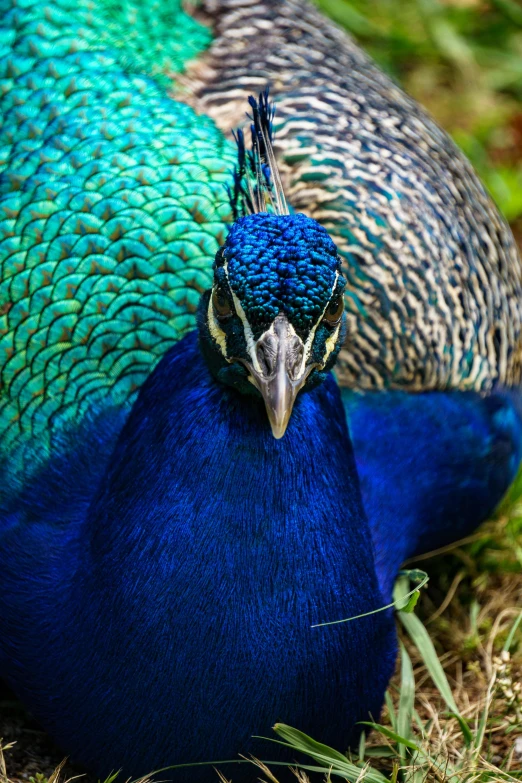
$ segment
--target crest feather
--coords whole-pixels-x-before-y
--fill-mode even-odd
[[[288,215],[289,212],[273,148],[274,131],[273,124],[276,106],[268,101],[269,91],[267,87],[257,98],[249,96],[248,101],[253,113],[247,115],[251,122],[251,149],[246,149],[244,131],[240,129],[233,133],[237,148],[237,164],[233,174],[233,188],[228,188],[228,193],[233,213],[234,220],[246,215],[266,212],[269,206],[275,215]]]

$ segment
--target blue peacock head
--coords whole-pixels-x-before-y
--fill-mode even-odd
[[[289,214],[272,148],[274,107],[268,103],[268,89],[256,99],[249,99],[252,110],[252,147],[247,153],[242,132],[237,132],[238,165],[234,174],[234,185],[229,194],[235,220],[224,244],[215,257],[213,288],[203,296],[198,315],[202,349],[211,371],[220,382],[235,387],[244,393],[262,395],[274,437],[281,438],[284,434],[298,393],[322,383],[337,358],[345,333],[343,292],[345,285],[336,246],[324,228],[304,214]]]

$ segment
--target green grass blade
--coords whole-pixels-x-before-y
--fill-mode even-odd
[[[433,681],[450,710],[455,714],[459,714],[452,692],[431,640],[424,626],[418,617],[414,614],[403,613],[399,612],[398,616],[405,629],[418,650],[429,673]],[[396,588],[393,595],[399,600],[404,599],[405,580],[399,579],[396,584]]]
[[[389,715],[389,719],[393,729],[397,731],[396,715],[392,698],[388,689],[385,695],[385,703],[388,710]]]
[[[489,712],[493,697],[496,676],[493,676],[488,686],[484,707],[481,715],[475,737],[473,743],[473,757],[476,763],[480,756],[485,737]]]
[[[355,783],[361,779],[362,768],[349,761],[345,755],[336,750],[313,739],[304,733],[285,724],[278,723],[273,727],[276,734],[282,738],[286,746],[311,757],[323,766],[323,771],[342,776],[351,783]],[[362,779],[367,783],[389,783],[388,779],[378,771],[368,769]]]
[[[471,746],[473,738],[467,722],[461,715],[455,702],[451,688],[428,633],[422,622],[415,614],[399,612],[398,616],[406,631],[417,648],[432,679],[449,709],[458,721],[464,739],[467,746]],[[402,577],[396,581],[394,596],[398,602],[406,597],[408,584],[406,579]]]
[[[277,723],[273,728],[276,734],[284,740],[289,745],[303,753],[319,755],[330,760],[331,764],[338,763],[343,763],[347,762],[347,757],[340,752],[313,739],[304,733],[294,728],[282,723]]]
[[[263,761],[262,763],[269,767],[277,766],[295,769],[298,769],[320,773],[324,776],[325,774],[340,777],[351,782],[351,778],[347,777],[346,773],[333,769],[327,769],[323,766],[319,766],[297,763],[292,763],[290,766],[287,762],[273,761]],[[372,778],[367,775],[372,772],[371,771],[363,773],[363,768],[357,768],[358,772],[358,776],[355,780],[355,783],[372,783]],[[384,778],[385,783],[390,783],[389,778]],[[382,783],[382,779],[378,782]],[[257,778],[258,781],[262,779]]]
[[[509,652],[513,643],[515,635],[522,620],[522,611],[516,619],[509,633],[503,648],[503,652]]]
[[[117,779],[120,774],[121,770],[119,770],[115,772],[111,772],[107,778],[102,782],[104,783],[113,783]],[[97,783],[102,783],[99,779]]]
[[[468,747],[472,746],[473,740],[473,736],[467,721],[465,718],[458,713],[455,713],[454,716],[457,720],[466,745]]]
[[[400,735],[388,728],[379,724],[372,722],[362,721],[361,724],[369,726],[391,740],[399,745],[401,744],[414,751],[420,752],[420,748],[416,743],[409,739]]]
[[[366,735],[364,731],[361,734],[359,742],[358,755],[359,762],[360,764],[364,763],[365,757],[366,739]]]
[[[354,616],[337,620],[314,624],[310,628],[324,627],[349,622],[373,615],[387,610],[392,608],[396,608],[400,611],[412,612],[417,601],[419,590],[428,583],[429,577],[426,573],[418,569],[408,571],[402,571],[399,573],[415,581],[421,582],[417,586],[405,594],[401,594],[400,598],[396,600],[394,592],[394,599],[391,603],[370,611]]]
[[[401,666],[401,681],[398,710],[397,719],[397,734],[407,739],[411,739],[412,733],[412,721],[415,693],[415,683],[412,665],[410,658],[403,644],[400,644]],[[399,754],[404,764],[406,757],[406,747],[403,743],[399,743]]]
[[[365,749],[365,755],[366,759],[373,758],[379,759],[384,758],[392,758],[397,756],[396,752],[393,748],[388,745],[373,745]]]

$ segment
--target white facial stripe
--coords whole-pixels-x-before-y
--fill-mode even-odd
[[[301,368],[301,372],[304,372],[306,365],[309,360],[316,331],[325,314],[338,282],[339,274],[336,270],[334,283],[332,287],[330,298],[326,304],[320,317],[312,329],[307,339],[304,347],[303,360]],[[323,367],[326,363],[327,359],[333,349],[339,331],[338,327],[326,341],[327,351],[323,359]],[[333,337],[334,341],[332,348],[328,349],[329,342]]]
[[[339,335],[341,323],[339,323],[336,328],[332,333],[327,339],[325,344],[326,348],[326,351],[323,357],[322,364],[324,368],[330,355],[334,349]]]
[[[226,334],[221,328],[214,314],[212,303],[212,298],[210,296],[207,315],[207,321],[211,335],[218,345],[224,357],[227,358]]]
[[[243,325],[244,335],[248,352],[251,358],[251,363],[256,372],[262,373],[257,356],[256,347],[256,342],[254,339],[252,330],[240,301],[233,291],[229,282],[229,287],[231,292],[234,305],[237,314],[240,318]],[[223,268],[228,282],[228,265],[226,259]]]
[[[240,301],[232,290],[232,296],[236,312],[242,321],[247,350],[251,358],[252,365],[257,372],[261,372],[261,370],[257,356],[256,346],[256,342],[254,339],[252,330]]]

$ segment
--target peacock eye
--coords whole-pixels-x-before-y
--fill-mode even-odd
[[[213,307],[216,317],[220,320],[225,320],[232,315],[233,311],[229,301],[222,289],[218,287],[213,289],[212,296],[212,301]]]
[[[339,322],[342,316],[344,309],[344,301],[342,295],[337,295],[331,300],[326,310],[324,317],[324,321],[330,326],[336,326]]]

